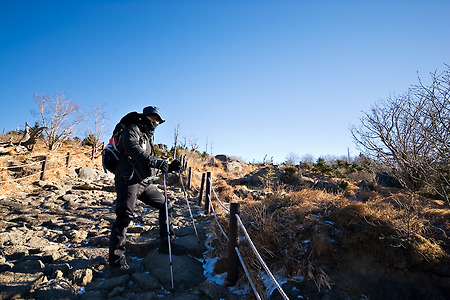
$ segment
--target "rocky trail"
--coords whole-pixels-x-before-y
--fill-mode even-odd
[[[186,248],[189,253],[181,256],[172,256],[173,266],[174,290],[171,290],[169,255],[159,254],[156,250],[159,244],[157,219],[158,211],[140,202],[135,211],[136,218],[128,229],[127,260],[130,266],[136,270],[132,275],[111,276],[107,263],[110,225],[114,218],[114,194],[113,178],[92,169],[84,168],[72,173],[69,179],[57,183],[37,182],[35,191],[31,193],[24,193],[11,197],[0,197],[0,299],[198,299],[209,299],[234,298],[226,288],[206,278],[204,255],[206,234],[209,219],[201,213],[195,199],[190,199],[190,204],[200,239],[197,240],[182,189],[177,185],[169,185],[167,189],[169,199],[175,200],[174,226],[177,237],[176,243]]]

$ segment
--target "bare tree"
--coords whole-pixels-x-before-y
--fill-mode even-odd
[[[55,95],[50,97],[45,95],[41,96],[36,92],[34,98],[39,110],[38,114],[43,126],[47,128],[45,130],[46,136],[44,139],[47,146],[50,150],[56,149],[73,134],[76,132],[76,126],[85,120],[85,116],[81,114],[80,110],[81,110],[80,106],[70,99],[66,98],[64,94]]]
[[[197,151],[198,147],[199,147],[197,143],[198,139],[195,137],[190,137],[189,140],[189,144],[191,148],[191,151]]]
[[[359,148],[369,157],[381,162],[399,181],[405,187],[415,191],[426,187],[448,201],[449,186],[450,138],[450,68],[440,74],[431,73],[432,82],[430,86],[425,86],[419,78],[419,84],[410,88],[408,92],[400,96],[393,96],[372,106],[371,110],[362,117],[360,127],[351,127],[352,134]]]
[[[108,116],[104,111],[103,106],[94,106],[91,112],[87,115],[93,123],[91,123],[88,135],[86,139],[86,143],[92,146],[98,147],[100,145],[100,141],[104,138],[105,132],[105,128],[108,121],[110,120],[111,116]]]
[[[299,156],[295,153],[294,152],[291,152],[286,156],[285,160],[285,164],[287,165],[294,166],[298,164],[300,160]]]
[[[178,123],[176,129],[175,127],[174,136],[174,152],[173,157],[175,160],[176,156],[177,147],[179,132],[179,125]]]

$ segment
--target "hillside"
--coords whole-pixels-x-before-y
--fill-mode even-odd
[[[2,253],[0,257],[0,299],[23,298],[50,299],[57,294],[66,298],[125,299],[178,298],[182,299],[255,298],[242,271],[235,289],[227,290],[224,286],[227,258],[227,244],[214,218],[197,205],[202,172],[212,171],[212,185],[219,199],[226,204],[234,201],[240,202],[240,216],[256,247],[290,299],[447,299],[450,292],[450,264],[449,255],[450,211],[447,203],[409,194],[398,188],[385,186],[361,175],[344,180],[317,171],[264,164],[250,165],[226,156],[203,158],[195,153],[185,153],[187,161],[193,172],[192,189],[188,194],[201,243],[197,244],[178,177],[173,175],[168,180],[170,197],[176,200],[176,231],[190,255],[176,259],[173,264],[189,266],[178,270],[179,274],[188,270],[193,272],[176,278],[176,293],[168,293],[167,264],[158,268],[154,262],[160,261],[155,252],[157,241],[155,211],[140,204],[136,209],[137,220],[130,230],[129,257],[142,272],[129,278],[114,279],[108,276],[106,260],[109,229],[114,207],[113,178],[103,173],[99,156],[92,157],[90,149],[67,145],[58,151],[49,152],[38,145],[32,152],[11,150],[0,155],[0,211],[1,215],[0,238]],[[261,296],[271,300],[281,298],[272,285],[267,283],[266,276],[245,239],[240,237],[239,249]],[[228,232],[228,217],[225,210],[213,198],[213,203],[220,225]],[[49,155],[46,178],[39,181],[42,160]],[[67,152],[71,153],[68,169],[66,164]]]

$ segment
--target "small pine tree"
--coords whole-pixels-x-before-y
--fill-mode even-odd
[[[276,178],[277,178],[276,175],[274,167],[271,163],[266,169],[266,173],[263,175],[258,177],[259,179],[263,184],[264,189],[269,190],[270,190],[274,187]]]

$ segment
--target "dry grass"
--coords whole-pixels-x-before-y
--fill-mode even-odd
[[[61,148],[53,151],[46,149],[41,141],[38,141],[32,152],[18,152],[14,151],[10,154],[0,156],[0,181],[7,181],[0,184],[0,196],[11,196],[21,192],[29,192],[34,188],[33,183],[39,180],[41,173],[43,160],[48,157],[45,181],[52,182],[57,182],[66,176],[67,172],[66,165],[67,154],[69,151],[71,155],[69,168],[88,167],[98,169],[102,169],[101,156],[98,152],[93,162],[91,148],[68,144],[64,144]],[[29,176],[28,178],[20,179]]]
[[[361,248],[382,260],[393,253],[394,249],[402,248],[405,260],[415,264],[424,261],[438,263],[449,258],[437,237],[430,220],[450,226],[449,220],[450,210],[415,195],[396,193],[385,198],[375,191],[363,201],[350,200],[341,194],[332,194],[316,190],[303,190],[283,195],[277,194],[271,197],[257,201],[245,198],[241,206],[241,218],[260,254],[273,272],[280,273],[288,278],[302,276],[311,280],[319,289],[332,287],[333,281],[328,273],[338,262],[342,249]],[[240,244],[240,250],[258,288],[262,294],[265,288],[258,278],[263,268],[244,239]],[[217,251],[215,255],[226,257],[226,252]],[[238,282],[245,283],[244,277]],[[224,222],[223,227],[227,227]]]

